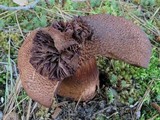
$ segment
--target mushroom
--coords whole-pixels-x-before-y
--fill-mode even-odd
[[[109,15],[103,14],[99,14],[101,15],[96,15],[77,17],[70,21],[66,22],[61,21],[52,23],[52,26],[35,30],[30,33],[26,38],[19,51],[18,56],[18,66],[20,73],[20,77],[22,81],[22,84],[28,95],[34,100],[47,107],[51,106],[55,94],[76,100],[86,101],[91,99],[95,96],[95,92],[99,85],[99,72],[96,63],[96,56],[100,55],[111,58],[121,60],[133,65],[146,68],[148,66],[151,54],[151,46],[150,42],[145,34],[139,27],[135,25],[131,22],[121,17],[117,17]]]

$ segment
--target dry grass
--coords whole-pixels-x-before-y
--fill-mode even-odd
[[[84,107],[84,104],[89,104],[87,103],[79,103],[79,100],[77,103],[63,99],[63,98],[58,99],[59,101],[54,103],[52,108],[48,109],[44,108],[37,103],[33,101],[27,96],[22,87],[20,79],[19,80],[18,70],[16,66],[16,62],[17,52],[20,45],[25,37],[26,33],[27,33],[32,29],[34,29],[34,27],[30,29],[25,29],[23,21],[25,18],[29,23],[33,16],[39,21],[44,14],[46,18],[46,21],[50,23],[56,19],[63,19],[64,21],[69,20],[73,18],[73,16],[82,15],[94,14],[101,13],[105,13],[109,11],[115,15],[121,15],[132,20],[133,22],[142,27],[149,37],[151,41],[153,46],[156,50],[160,52],[160,44],[157,40],[158,37],[160,37],[160,30],[158,26],[156,26],[155,21],[160,19],[159,15],[160,7],[150,8],[144,8],[138,4],[130,3],[126,1],[117,0],[112,3],[114,4],[108,5],[104,5],[107,0],[101,0],[100,4],[94,7],[92,6],[90,2],[86,2],[79,3],[79,7],[76,9],[72,8],[71,1],[67,2],[65,7],[63,9],[60,4],[56,5],[44,6],[42,4],[38,4],[35,10],[23,11],[12,11],[14,12],[2,11],[0,14],[0,20],[6,21],[7,26],[6,24],[3,28],[1,32],[8,37],[4,37],[6,48],[3,49],[7,51],[3,56],[5,58],[0,60],[0,65],[3,65],[5,76],[5,94],[0,98],[5,98],[5,103],[1,104],[1,108],[3,108],[4,120],[8,120],[7,118],[13,118],[15,119],[18,114],[20,120],[29,120],[44,119],[49,120],[59,115],[69,114],[68,115],[67,119],[73,119],[72,114],[77,114],[79,107]],[[152,82],[145,83],[146,92],[144,93],[142,98],[136,101],[135,107],[136,111],[133,113],[129,113],[133,117],[136,113],[135,119],[139,114],[142,120],[149,117],[151,118],[147,120],[160,119],[156,110],[153,112],[152,116],[145,116],[145,113],[139,113],[141,110],[144,103],[148,97],[149,93],[153,93],[152,89],[155,87],[160,87],[155,85],[159,79],[157,78],[152,78]],[[101,119],[105,118],[106,119],[113,118],[120,119],[116,116],[121,117],[117,114],[120,114],[119,110],[120,108],[113,106],[118,109],[113,112],[109,106],[108,104],[101,109],[97,109],[97,111],[93,114],[94,118]],[[96,98],[92,101],[95,104],[102,100],[105,100],[99,93]],[[18,41],[14,42],[13,40],[16,32],[19,36],[18,37]],[[109,114],[106,118],[104,114],[108,110],[114,113]],[[67,109],[73,110],[71,109],[75,107],[75,109],[69,113],[64,111]],[[150,19],[146,18],[146,13],[150,15]],[[138,11],[142,14],[138,15],[134,11]],[[13,19],[12,23],[10,24],[7,22],[12,19]],[[29,14],[33,14],[30,19],[26,18],[29,17]],[[97,115],[102,114],[102,117],[98,118]],[[114,5],[118,4],[118,7],[114,7]],[[94,107],[89,105],[88,110],[90,107]],[[45,13],[41,13],[42,10]],[[13,51],[17,51],[14,54]],[[144,82],[149,81],[148,79]],[[62,108],[63,110],[63,114],[62,113]],[[159,56],[156,58],[160,58]],[[105,96],[104,92],[103,96]],[[110,104],[113,105],[114,103]]]

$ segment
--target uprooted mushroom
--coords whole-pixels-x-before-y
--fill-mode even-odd
[[[34,100],[47,107],[51,106],[55,94],[76,100],[86,101],[92,99],[95,95],[96,88],[99,86],[99,73],[98,69],[96,65],[96,61],[95,57],[98,55],[115,59],[121,60],[133,65],[146,68],[148,66],[151,54],[151,46],[150,42],[144,32],[137,26],[131,22],[121,17],[115,17],[110,15],[102,14],[100,15],[96,15],[77,17],[70,21],[66,22],[61,21],[52,23],[52,26],[35,30],[29,33],[21,47],[19,51],[18,58],[18,66],[20,73],[20,77],[22,81],[22,85],[29,96]]]

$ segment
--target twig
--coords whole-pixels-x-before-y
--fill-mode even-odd
[[[17,24],[20,31],[21,35],[23,38],[24,39],[25,38],[21,28],[18,20],[17,13],[16,11],[15,15]]]
[[[152,18],[150,18],[152,22],[155,16],[158,12],[160,10],[160,6],[154,13],[151,17]]]
[[[100,110],[95,113],[94,113],[93,117],[94,116],[103,112],[108,109],[110,108],[108,107],[103,108],[105,109]]]
[[[81,100],[82,96],[82,94],[79,98],[79,99],[75,107],[75,110],[73,111],[77,111],[77,108]]]
[[[20,92],[21,84],[21,82],[18,76],[16,82],[14,89],[13,87],[12,91],[13,89],[12,94],[11,92],[8,98],[9,102],[8,100],[7,104],[4,109],[3,112],[5,114],[11,109],[13,108],[13,105],[18,103],[17,100],[16,96],[18,96]]]
[[[108,119],[112,117],[113,116],[118,114],[117,110],[116,112],[112,113],[111,115],[107,117]]]
[[[7,11],[0,13],[0,16],[4,15],[8,13],[8,11]]]
[[[151,87],[153,83],[155,80],[154,78],[149,84],[149,86],[148,86],[146,91],[143,96],[139,101],[139,102],[135,111],[135,115],[139,117],[141,117],[139,115],[143,104],[145,100],[149,94],[151,90]]]
[[[36,5],[40,0],[35,0],[35,1],[25,6],[11,7],[6,6],[4,5],[0,5],[0,9],[9,11],[22,10],[28,10],[35,7]]]
[[[97,115],[107,110],[107,111],[114,108],[114,106],[110,106],[106,107],[100,110],[93,114],[93,118],[97,117],[95,116]],[[118,112],[117,109],[115,112],[108,116],[106,116],[107,118],[108,119],[113,116],[119,113]]]
[[[32,115],[30,114],[31,110],[32,99],[30,97],[29,101],[28,105],[29,104],[27,112],[26,120],[29,120],[30,116]]]
[[[17,104],[7,113],[3,119],[6,120],[6,119],[11,112],[19,105],[25,100],[29,98],[28,96],[24,98]]]
[[[4,16],[0,17],[0,20],[5,18],[17,12],[18,11],[14,11]]]
[[[28,10],[31,12],[35,14],[40,21],[40,17],[37,12],[33,10]]]
[[[11,59],[11,63],[12,63],[15,74],[16,78],[18,78],[17,68],[16,65],[15,61]]]
[[[33,114],[34,111],[38,105],[37,101],[36,103],[35,101],[34,104],[32,106],[32,111],[31,109],[30,114]]]
[[[160,115],[158,114],[155,115],[151,118],[147,120],[155,120],[155,118],[156,118]]]

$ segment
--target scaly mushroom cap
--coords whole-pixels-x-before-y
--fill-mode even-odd
[[[97,50],[95,54],[98,54],[103,56],[121,60],[133,65],[142,67],[146,68],[148,65],[150,60],[151,54],[151,44],[146,35],[141,29],[130,21],[125,19],[121,17],[117,17],[105,14],[102,14],[98,15],[94,15],[81,17],[82,20],[93,30],[93,34],[92,38],[95,42],[92,42],[92,48],[96,49]]]
[[[95,56],[100,55],[116,59],[122,60],[136,66],[147,67],[150,59],[151,53],[151,44],[142,30],[131,22],[120,17],[116,17],[108,15],[96,15],[81,17],[76,18],[71,21],[67,22],[55,22],[52,26],[31,32],[27,37],[19,51],[18,58],[18,66],[23,87],[31,98],[36,101],[47,107],[51,106],[53,97],[55,92],[57,91],[59,95],[71,98],[75,100],[83,100],[83,101],[91,99],[95,94],[96,87],[99,85],[98,76],[98,72],[95,59]]]
[[[82,96],[82,100],[86,100],[93,97],[95,93],[96,87],[99,82],[98,75],[98,71],[96,66],[96,62],[94,58],[90,60],[85,59],[85,61],[80,60],[82,56],[80,54],[81,49],[77,42],[71,38],[72,37],[65,33],[62,34],[59,30],[57,30],[52,27],[49,27],[37,30],[30,33],[25,40],[19,51],[18,58],[18,66],[20,73],[21,81],[22,79],[22,84],[28,95],[34,100],[38,102],[47,107],[51,106],[54,95],[58,87],[61,82],[63,83],[60,88],[60,92],[59,92],[62,96],[66,96],[78,100],[78,98]],[[69,82],[69,89],[63,85],[67,84]],[[81,75],[79,73],[83,71],[88,72]],[[72,90],[74,94],[69,94]],[[66,80],[65,84],[62,82]]]
[[[47,107],[50,107],[52,103],[52,98],[53,100],[54,93],[58,85],[58,81],[56,80],[52,80],[52,81],[36,72],[36,70],[30,63],[31,54],[31,50],[33,45],[33,40],[37,31],[36,29],[35,31],[33,31],[29,34],[28,35],[20,49],[18,55],[18,65],[20,76],[21,81],[24,88],[28,95],[34,100],[38,102]]]

